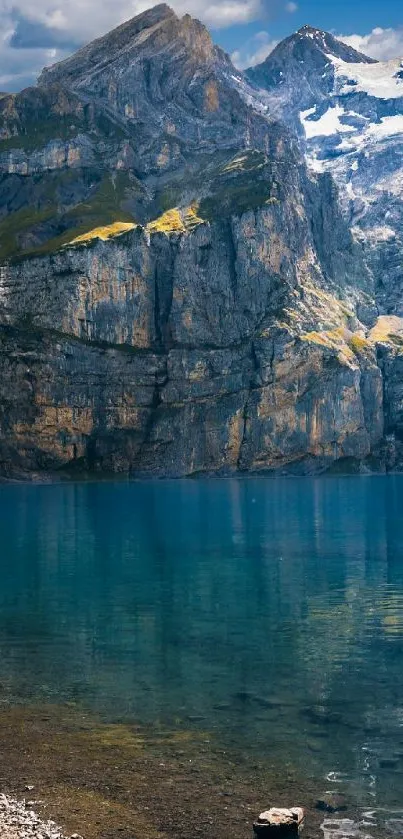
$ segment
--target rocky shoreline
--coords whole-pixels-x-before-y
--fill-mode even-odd
[[[123,483],[132,483],[152,481],[162,482],[167,481],[217,481],[230,479],[243,480],[260,478],[265,479],[305,478],[360,477],[367,478],[403,475],[403,468],[400,464],[393,468],[385,468],[379,463],[377,469],[372,462],[372,468],[355,460],[350,461],[339,466],[335,465],[322,470],[302,471],[297,468],[282,471],[269,469],[257,471],[237,472],[203,472],[192,475],[175,476],[131,475],[125,473],[77,471],[77,472],[67,470],[38,472],[12,471],[8,474],[0,474],[0,485],[20,484],[35,485],[46,485],[79,483],[83,484],[116,482]]]
[[[288,760],[274,765],[268,759],[248,758],[231,748],[225,748],[207,731],[148,727],[124,723],[106,723],[82,708],[69,703],[62,705],[21,705],[5,707],[0,712],[0,741],[2,745],[2,760],[0,770],[0,839],[133,839],[140,836],[144,839],[210,839],[230,835],[235,839],[252,839],[252,826],[257,814],[273,802],[283,808],[295,801],[305,806],[304,839],[369,839],[382,839],[395,835],[403,820],[401,811],[371,810],[321,791],[323,780],[308,773],[304,778]]]
[[[79,834],[73,834],[69,837],[57,826],[53,820],[45,820],[38,815],[33,808],[37,802],[23,799],[18,800],[4,794],[0,794],[0,836],[4,839],[82,839]]]
[[[283,808],[295,801],[305,803],[307,815],[304,839],[320,839],[323,814],[316,810],[317,784],[314,779],[304,778],[286,761],[281,765],[272,766],[270,760],[249,759],[234,749],[225,747],[209,732],[190,727],[178,729],[103,721],[82,708],[70,704],[58,706],[49,704],[2,707],[0,715],[0,741],[2,745],[0,784],[2,806],[0,810],[0,837],[5,839],[71,839],[78,836],[84,839],[181,839],[216,839],[217,835],[230,835],[235,839],[251,839],[253,820],[272,802]]]

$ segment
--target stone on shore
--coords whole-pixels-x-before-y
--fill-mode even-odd
[[[299,830],[304,818],[304,812],[302,808],[297,807],[291,808],[272,808],[261,813],[258,819],[253,825],[253,829],[256,835],[264,837],[274,836],[279,834],[284,835],[297,836]]]

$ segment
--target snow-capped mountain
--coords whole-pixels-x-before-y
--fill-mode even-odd
[[[281,42],[264,62],[246,71],[245,75],[249,81],[257,87],[269,93],[272,110],[285,117],[289,123],[292,117],[297,117],[300,109],[308,109],[322,101],[326,102],[334,87],[335,74],[334,69],[336,63],[370,65],[377,62],[339,41],[330,34],[305,25],[301,30]],[[293,128],[299,129],[298,122],[293,121]]]
[[[401,313],[396,291],[403,277],[403,60],[399,58],[386,62],[377,62],[343,44],[332,36],[311,27],[305,27],[287,39],[259,66],[246,72],[248,79],[262,88],[269,97],[271,109],[298,133],[304,145],[309,166],[317,171],[328,171],[333,175],[339,188],[344,212],[356,233],[365,243],[382,303],[391,313]]]

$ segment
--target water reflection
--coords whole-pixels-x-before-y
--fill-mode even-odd
[[[403,765],[402,645],[403,641],[403,527],[402,523],[403,477],[371,479],[251,480],[0,487],[0,543],[2,547],[2,582],[0,597],[1,700],[35,697],[79,699],[109,716],[201,726],[212,730],[247,755],[258,753],[272,761],[285,757],[304,772],[325,779],[364,804],[400,805]]]

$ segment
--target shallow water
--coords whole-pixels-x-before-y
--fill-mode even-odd
[[[319,780],[318,792],[339,789],[361,812],[385,809],[391,835],[402,835],[403,774],[403,476],[369,478],[267,479],[0,486],[0,535],[2,580],[0,590],[0,702],[77,701],[109,720],[125,720],[206,730],[239,754],[267,759],[271,766],[292,766],[304,776]]]

